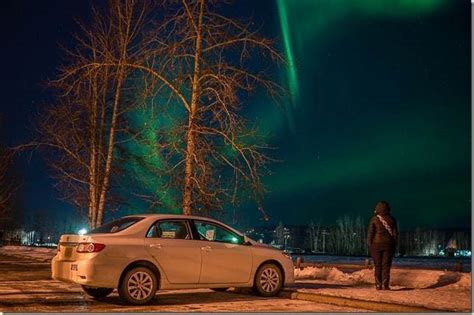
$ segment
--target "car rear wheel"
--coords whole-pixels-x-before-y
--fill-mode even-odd
[[[137,267],[128,271],[123,277],[119,286],[118,291],[121,298],[126,302],[130,304],[140,305],[145,304],[152,300],[155,295],[157,290],[158,284],[157,278],[153,271],[145,267]]]
[[[218,292],[224,292],[228,290],[230,288],[211,288],[211,290]]]
[[[114,289],[110,288],[91,287],[87,286],[82,286],[82,289],[90,296],[94,298],[103,298],[107,296],[111,293],[112,293]]]
[[[266,263],[260,267],[257,271],[255,276],[254,287],[254,291],[259,295],[269,297],[274,296],[279,293],[283,285],[283,275],[279,267],[272,263]]]

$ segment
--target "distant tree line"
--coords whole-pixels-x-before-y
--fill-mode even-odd
[[[312,222],[308,225],[299,226],[285,225],[281,222],[274,230],[273,233],[265,238],[262,233],[258,234],[258,228],[255,233],[264,241],[286,249],[290,251],[294,250],[309,253],[324,253],[342,255],[369,255],[369,250],[367,244],[367,222],[360,217],[356,217],[344,216],[337,219],[335,223],[331,225],[323,225]],[[397,255],[404,256],[428,256],[451,255],[457,250],[471,250],[471,238],[470,231],[466,230],[448,230],[426,229],[417,228],[413,230],[401,230],[397,250]]]
[[[453,254],[455,250],[471,250],[471,236],[470,231],[437,230],[433,230],[416,228],[415,230],[401,232],[398,251],[400,255],[413,256],[421,255],[426,256],[437,255],[441,252],[443,252],[447,255]]]
[[[47,215],[45,209],[40,209],[31,213],[25,214],[13,224],[5,225],[0,225],[0,244],[23,245],[30,245],[37,244],[41,245],[54,244],[58,242],[60,235],[65,234],[72,234],[76,233],[82,228],[87,227],[87,220],[78,220],[76,213],[71,212],[67,212]]]

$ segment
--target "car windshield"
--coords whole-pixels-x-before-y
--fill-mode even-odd
[[[129,227],[143,219],[143,217],[125,217],[109,223],[103,225],[95,229],[91,230],[88,234],[103,233],[115,233],[123,230]]]

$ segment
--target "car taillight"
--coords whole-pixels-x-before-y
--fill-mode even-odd
[[[105,245],[104,244],[96,243],[79,243],[76,250],[77,253],[91,253],[98,252],[102,251],[105,247]]]

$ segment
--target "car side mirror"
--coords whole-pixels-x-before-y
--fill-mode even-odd
[[[252,244],[249,238],[245,235],[244,234],[243,245],[251,246]]]

